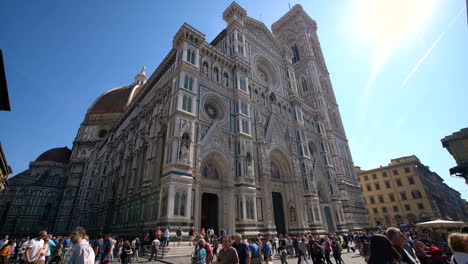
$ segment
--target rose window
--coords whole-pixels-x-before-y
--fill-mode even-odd
[[[218,117],[219,116],[217,108],[213,104],[207,103],[205,103],[204,108],[207,114],[211,119],[216,120]]]

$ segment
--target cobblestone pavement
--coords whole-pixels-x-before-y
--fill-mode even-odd
[[[150,264],[157,263],[183,264],[190,264],[190,257],[185,256],[183,257],[168,257],[158,261],[157,262],[153,261],[150,262],[143,258],[140,258],[140,261],[134,261],[131,263],[146,263]],[[362,257],[356,252],[357,253],[346,253],[346,251],[343,251],[342,257],[343,259],[345,264],[364,264],[366,263]],[[287,260],[289,264],[296,264],[297,262],[297,258],[288,258],[288,260]],[[275,264],[279,264],[281,263],[279,259],[275,258],[273,262]],[[335,264],[333,257],[331,257],[332,262]],[[311,260],[309,260],[309,264],[313,264]]]

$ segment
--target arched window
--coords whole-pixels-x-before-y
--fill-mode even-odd
[[[192,49],[187,49],[187,55],[186,60],[191,63],[195,65],[195,58],[196,54],[195,51],[191,50]]]
[[[306,169],[305,163],[303,162],[301,162],[301,172],[304,174],[307,172]]]
[[[54,187],[59,185],[60,177],[59,175],[54,175],[52,183],[52,187],[53,185]]]
[[[186,61],[190,62],[191,61],[191,57],[192,53],[191,49],[187,49],[187,54]]]
[[[229,77],[227,73],[224,73],[223,76],[223,84],[224,86],[229,87]]]
[[[305,92],[308,90],[307,82],[305,78],[302,78],[301,82],[304,93]]]
[[[213,70],[213,79],[217,82],[219,82],[219,73],[218,68],[215,67]]]
[[[168,200],[167,193],[165,192],[163,192],[163,195],[161,201],[161,216],[166,216],[167,214],[167,206],[168,206],[167,204]]]
[[[179,215],[179,209],[180,195],[178,191],[175,195],[174,200],[173,216],[174,215]]]
[[[293,56],[292,61],[293,64],[299,61],[300,59],[299,52],[296,44],[294,44],[291,48],[293,52]]]
[[[187,75],[185,75],[184,82],[184,88],[191,91],[193,90],[193,77],[191,77]]]
[[[185,216],[185,210],[186,198],[186,194],[184,193],[182,193],[180,198],[180,202],[179,215],[181,216]]]
[[[187,95],[183,95],[182,105],[182,109],[185,111],[190,112],[192,112],[192,99],[191,97]]]

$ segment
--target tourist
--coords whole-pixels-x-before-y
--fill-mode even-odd
[[[262,254],[264,263],[268,264],[272,264],[273,263],[272,248],[268,242],[267,238],[266,237],[262,237],[261,239],[262,245]]]
[[[279,255],[278,247],[279,243],[279,240],[277,236],[275,235],[273,235],[272,242],[272,248],[273,252],[275,252]]]
[[[163,246],[165,247],[169,246],[170,238],[170,228],[169,226],[165,229],[164,234],[164,242]]]
[[[332,240],[331,247],[333,252],[333,256],[337,264],[344,264],[344,262],[341,257],[342,246],[341,246],[340,242],[338,242],[336,237],[333,237]]]
[[[253,238],[249,238],[248,241],[248,246],[251,253],[251,264],[259,264],[261,263],[260,248],[255,242]]]
[[[281,264],[288,264],[287,260],[286,262],[287,256],[287,250],[288,248],[287,241],[286,237],[285,239],[281,233],[279,236],[279,246],[278,251],[280,256]]]
[[[182,230],[180,226],[179,226],[176,232],[176,235],[178,239],[178,247],[180,247],[180,244],[182,240]]]
[[[304,237],[303,237],[301,238],[300,239],[298,243],[297,250],[297,252],[296,250],[298,257],[298,264],[300,263],[304,263],[304,262],[308,264],[308,253],[306,241]]]
[[[110,234],[106,234],[104,237],[103,246],[103,252],[101,256],[101,263],[109,263],[112,261],[113,257],[113,250],[115,243],[111,237],[111,235]]]
[[[64,242],[64,246],[65,250],[69,250],[71,246],[71,243],[70,236],[66,236]]]
[[[120,259],[121,264],[127,264],[130,262],[132,251],[132,246],[128,240],[125,240],[122,246],[121,252],[119,256],[119,261]]]
[[[322,238],[322,250],[324,258],[327,263],[328,264],[332,264],[330,257],[330,252],[332,252],[332,249],[327,237],[325,241],[325,238]]]
[[[93,243],[93,247],[95,254],[95,264],[99,264],[101,262],[102,256],[104,253],[104,247],[103,249],[104,241],[102,235],[103,234],[99,234],[94,244]]]
[[[49,259],[51,255],[51,250],[56,247],[56,243],[52,240],[52,235],[48,235],[48,237],[46,241],[45,239],[45,243],[48,243],[47,250],[47,254],[45,256],[45,262],[46,264],[49,263]]]
[[[403,248],[405,243],[407,242],[405,238],[401,232],[398,228],[391,227],[386,230],[386,235],[391,242],[395,250],[401,255],[403,264],[404,263],[412,264],[416,264],[420,263],[419,260],[418,260],[414,258]]]
[[[133,257],[133,259],[134,257],[137,262],[139,259],[139,253],[141,246],[140,240],[137,236],[132,243]]]
[[[218,237],[215,235],[213,238],[213,257],[216,256],[217,256],[217,252],[219,247]]]
[[[86,232],[84,228],[80,227],[76,227],[73,231],[70,236],[70,241],[73,245],[70,251],[70,256],[69,261],[64,264],[95,264],[95,255],[94,251],[85,238],[86,236]]]
[[[189,231],[189,241],[188,246],[191,246],[193,242],[194,238],[194,234],[195,232],[193,225]]]
[[[18,256],[19,259],[22,259],[22,255],[23,256],[25,251],[26,251],[27,244],[29,243],[30,238],[28,237],[27,236],[24,240],[23,238],[19,245]]]
[[[0,249],[4,247],[6,245],[8,245],[9,241],[9,236],[7,235],[6,234],[2,240],[0,240]]]
[[[448,256],[438,247],[432,244],[431,245],[429,241],[427,244],[429,244],[429,253],[431,261],[431,264],[444,264],[447,262],[448,258]]]
[[[63,257],[64,248],[63,245],[63,239],[59,239],[57,242],[55,249],[52,254],[49,261],[50,264],[55,263],[62,263]],[[98,263],[99,264],[99,260]]]
[[[323,252],[323,248],[318,241],[314,241],[312,247],[312,252],[311,254],[313,263],[316,264],[321,264],[325,263],[323,262],[324,254],[321,252]]]
[[[4,264],[8,263],[9,258],[12,256],[11,251],[10,253],[10,248],[13,246],[14,242],[13,240],[8,241],[8,238],[7,240],[7,244],[4,244],[0,249],[0,264]]]
[[[213,254],[213,252],[209,244],[210,243],[205,242],[204,244],[204,248],[206,252],[206,264],[211,264],[214,257]],[[203,239],[202,237],[201,239]]]
[[[43,239],[47,237],[47,231],[40,231],[37,237],[33,239],[29,240],[28,245],[27,243],[26,249],[22,257],[22,261],[28,263],[32,263],[36,261],[38,256],[41,252],[42,249],[44,245],[44,241]]]
[[[391,241],[384,235],[377,234],[371,237],[370,248],[368,264],[393,264],[400,263],[401,256],[395,249],[392,245]]]
[[[248,245],[244,242],[242,240],[242,236],[239,234],[235,234],[234,237],[234,243],[231,245],[236,249],[238,256],[239,260],[239,264],[245,264],[250,263],[251,255]]]
[[[16,257],[15,253],[17,252],[16,249],[17,246],[16,239],[12,239],[8,242],[10,243],[11,241],[10,250],[10,260],[15,260],[16,262],[15,255]]]
[[[149,260],[150,262],[152,259],[154,255],[155,257],[156,262],[158,259],[158,253],[160,245],[160,242],[158,238],[157,237],[152,241],[151,246],[151,254]]]
[[[159,226],[158,226],[155,232],[155,236],[157,239],[161,241],[162,237],[161,239],[162,232]]]
[[[206,243],[205,240],[201,239],[199,239],[197,243],[196,249],[194,251],[192,255],[192,262],[190,263],[197,264],[205,264],[206,262],[206,252],[205,247]]]
[[[451,264],[468,264],[468,234],[464,233],[454,233],[449,236],[448,241],[449,246],[453,254],[451,261]]]
[[[422,234],[421,237],[420,241],[426,245],[427,243],[432,244],[432,241],[429,240],[427,236],[427,234]]]
[[[239,258],[236,249],[232,247],[232,242],[230,237],[228,236],[224,236],[222,240],[222,243],[223,247],[220,251],[217,258],[217,264],[239,264]]]
[[[429,264],[429,257],[426,253],[426,252],[428,249],[428,248],[424,243],[419,240],[417,236],[413,236],[413,245],[412,245],[415,252],[416,256],[422,264]]]

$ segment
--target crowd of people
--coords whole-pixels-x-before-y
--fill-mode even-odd
[[[448,263],[461,264],[468,264],[468,233],[453,233],[448,236],[448,249],[441,249],[439,241],[433,240],[430,234],[420,233],[415,230],[404,232],[397,228],[392,227],[381,233],[365,232],[320,235],[308,233],[293,235],[258,234],[254,237],[243,238],[241,234],[230,235],[226,230],[221,230],[218,237],[212,228],[195,232],[193,226],[185,235],[180,226],[175,232],[175,236],[171,237],[170,227],[166,227],[163,232],[159,226],[154,233],[143,233],[133,237],[115,237],[109,234],[101,235],[90,238],[83,227],[76,227],[69,236],[55,237],[42,230],[35,238],[24,237],[16,239],[5,236],[0,242],[0,264],[8,263],[59,264],[98,264],[109,263],[116,260],[123,264],[135,262],[158,260],[160,249],[170,246],[171,241],[174,248],[186,242],[194,247],[191,253],[191,264],[246,264],[273,263],[273,259],[279,259],[281,263],[344,264],[341,254],[345,250],[349,252],[358,252],[368,264],[444,264]]]

